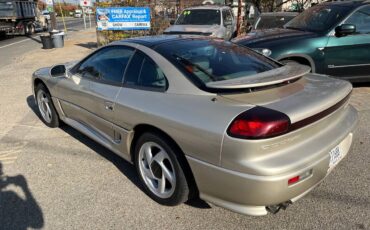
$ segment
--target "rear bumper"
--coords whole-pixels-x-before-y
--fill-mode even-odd
[[[267,211],[265,207],[271,205],[276,205],[288,201],[294,202],[305,195],[321,182],[331,171],[329,168],[329,151],[336,146],[340,146],[343,157],[346,156],[350,149],[352,143],[353,131],[357,123],[357,112],[350,106],[347,111],[346,118],[351,120],[346,127],[341,129],[342,133],[337,133],[340,139],[337,138],[334,147],[331,142],[327,147],[321,149],[320,152],[311,152],[315,157],[306,156],[309,160],[305,159],[305,164],[298,168],[296,164],[285,165],[284,173],[279,173],[267,175],[248,173],[217,166],[189,157],[187,157],[197,183],[201,198],[217,205],[239,213],[250,215],[266,215]],[[288,179],[306,172],[312,172],[309,176],[295,184],[288,186]],[[295,159],[299,162],[303,159]],[[266,161],[264,165],[268,165]]]

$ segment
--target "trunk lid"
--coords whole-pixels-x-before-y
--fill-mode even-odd
[[[352,86],[349,82],[337,79],[331,78],[327,76],[314,74],[308,74],[292,83],[263,90],[249,93],[231,94],[224,94],[219,96],[236,103],[261,106],[282,112],[289,116],[292,124],[317,115],[325,111],[330,112],[329,110],[332,109],[340,103],[345,103],[346,98],[350,93],[352,89]]]

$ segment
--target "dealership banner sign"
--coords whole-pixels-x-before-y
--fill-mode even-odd
[[[97,24],[98,30],[150,30],[150,7],[112,7],[110,8],[96,8]]]

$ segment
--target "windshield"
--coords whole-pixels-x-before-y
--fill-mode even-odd
[[[197,9],[195,10],[196,9],[192,10],[184,10],[178,19],[175,24],[178,25],[220,25],[221,15],[220,11],[218,10]]]
[[[280,28],[284,26],[287,22],[294,18],[294,16],[261,16],[261,17],[257,25],[256,24],[256,29],[263,29],[276,28]]]
[[[294,29],[306,31],[317,32],[326,32],[332,28],[344,18],[352,8],[343,6],[335,5],[317,5],[306,10],[287,23],[284,27],[290,29]]]
[[[212,82],[239,78],[253,75],[280,67],[280,65],[273,61],[245,47],[221,40],[209,40],[193,39],[195,40],[178,41],[168,44],[159,46],[156,50],[177,66],[181,70],[189,74],[204,85],[209,82]]]

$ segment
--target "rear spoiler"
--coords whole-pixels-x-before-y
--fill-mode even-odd
[[[283,66],[282,67],[253,75],[239,78],[220,81],[209,82],[205,84],[208,88],[219,89],[231,89],[250,88],[267,86],[281,83],[299,78],[307,74],[311,71],[311,68],[307,66],[293,63],[288,64]]]

